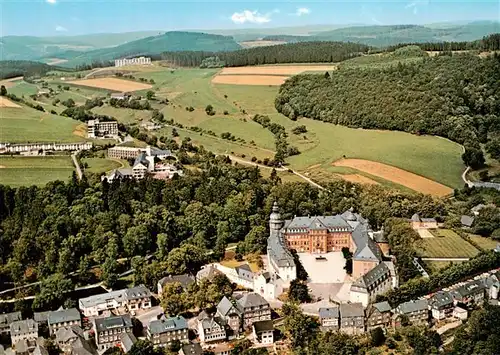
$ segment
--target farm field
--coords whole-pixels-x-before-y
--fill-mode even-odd
[[[74,170],[70,156],[25,157],[17,156],[19,157],[0,156],[0,184],[9,185],[15,187],[36,185],[40,186],[52,181],[58,180],[67,181],[71,176]]]
[[[496,248],[497,247],[498,241],[497,241],[493,239],[484,237],[477,235],[469,235],[470,239],[475,243],[481,248],[485,250],[491,250]]]
[[[143,110],[135,110],[127,108],[117,108],[105,105],[105,106],[93,108],[91,111],[97,114],[110,116],[116,118],[120,122],[128,124],[133,123],[138,123],[149,120],[151,117],[151,112]]]
[[[219,75],[212,78],[212,83],[217,84],[247,85],[259,85],[257,86],[265,85],[269,85],[278,86],[284,83],[288,76],[268,75]]]
[[[134,81],[115,78],[101,78],[97,79],[88,79],[69,81],[69,84],[99,88],[113,91],[128,92],[150,89],[152,85],[136,82]]]
[[[19,108],[22,106],[20,106],[14,102],[10,100],[5,97],[0,97],[0,108],[9,108],[7,107],[14,108]]]
[[[112,170],[128,166],[128,163],[117,160],[101,158],[83,158],[82,163],[88,164],[88,168],[84,169],[86,172],[93,173],[106,173]]]
[[[22,142],[67,142],[80,141],[83,139],[73,134],[79,122],[69,118],[53,115],[46,112],[41,112],[24,106],[20,108],[0,108],[0,141],[13,143]]]
[[[14,82],[10,82],[10,85],[7,85],[6,87],[9,94],[13,94],[19,97],[31,95],[38,93],[38,89],[37,85],[25,82],[26,81],[16,81]]]
[[[441,229],[429,231],[436,237],[434,238],[419,239],[417,250],[417,255],[421,257],[436,258],[472,258],[480,252],[475,247],[463,239],[457,234],[451,230]]]
[[[420,192],[437,196],[444,196],[452,194],[453,190],[448,187],[431,180],[392,166],[372,161],[357,159],[342,159],[333,163],[334,166],[340,166],[353,168],[394,182]]]

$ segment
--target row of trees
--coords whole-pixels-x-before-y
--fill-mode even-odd
[[[301,117],[306,117],[342,125],[370,129],[400,130],[416,134],[429,134],[445,137],[466,146],[464,160],[468,165],[476,167],[484,163],[480,144],[485,143],[488,151],[497,152],[500,144],[500,55],[495,55],[484,59],[471,55],[453,55],[434,58],[425,58],[419,63],[396,66],[382,69],[360,70],[339,70],[328,76],[318,75],[301,75],[292,77],[283,84],[275,101],[276,110],[294,120]]]
[[[428,51],[437,51],[446,52],[464,50],[469,50],[492,51],[500,50],[500,35],[499,33],[483,37],[483,39],[475,41],[449,42],[438,42],[416,43],[406,43],[388,47],[384,51],[391,52],[398,48],[404,47],[410,45],[414,45],[419,47],[423,50]]]

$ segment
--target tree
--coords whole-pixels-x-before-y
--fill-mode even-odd
[[[150,341],[144,340],[138,340],[132,347],[128,353],[128,355],[163,355],[162,352],[161,348],[155,347],[154,346]]]
[[[153,240],[151,234],[145,225],[142,224],[137,226],[133,226],[128,229],[123,241],[124,248],[129,256],[140,255],[144,255],[152,249]]]
[[[41,281],[40,287],[40,292],[37,294],[33,303],[33,310],[43,309],[47,309],[56,308],[61,305],[65,297],[64,294],[72,290],[73,286],[71,280],[67,279],[61,274],[54,274]]]
[[[189,297],[190,299],[194,299],[195,306],[201,309],[206,308],[214,308],[220,301],[224,297],[230,297],[235,289],[235,285],[223,274],[217,274],[210,280],[206,278],[200,281],[195,289],[195,295],[190,294]]]
[[[0,88],[0,96],[6,96],[7,94],[7,90],[5,86],[3,85],[1,85]]]
[[[195,274],[205,262],[206,259],[204,250],[196,246],[189,244],[185,244],[180,247],[173,249],[168,255],[166,262],[167,271],[171,274],[179,275],[180,274],[188,273]]]
[[[371,330],[370,331],[370,337],[372,346],[378,347],[384,344],[385,340],[385,336],[384,332],[381,327],[377,327]]]
[[[318,329],[318,324],[313,318],[303,313],[297,305],[293,304],[285,304],[283,307],[283,312],[285,316],[284,323],[284,331],[286,336],[290,341],[293,349],[307,348],[308,343],[313,340]]]
[[[167,314],[171,316],[176,316],[188,310],[191,307],[188,303],[188,298],[181,284],[177,282],[169,283],[164,286],[162,292],[161,303],[160,301],[162,307]]]
[[[103,354],[104,355],[123,355],[123,351],[118,346],[114,346],[106,350]]]
[[[470,167],[473,169],[478,169],[484,166],[485,161],[484,156],[482,150],[468,147],[467,148],[466,146],[465,151],[462,155],[462,161],[463,159],[465,165]]]
[[[152,91],[150,90],[146,92],[146,96],[147,100],[151,100],[155,97],[155,93]]]
[[[307,285],[303,283],[300,280],[296,279],[290,283],[290,287],[288,292],[288,296],[291,301],[302,303],[309,302],[311,299]]]
[[[210,104],[206,106],[205,111],[207,115],[211,116],[215,115],[216,112],[215,111],[212,105]]]

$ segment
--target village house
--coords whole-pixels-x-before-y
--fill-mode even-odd
[[[327,330],[327,331],[331,330],[335,331],[339,329],[339,320],[340,322],[339,308],[337,307],[330,307],[326,308],[319,308],[319,317],[320,323],[322,330]]]
[[[261,344],[265,344],[269,345],[274,343],[274,326],[272,320],[265,320],[263,321],[257,321],[252,324],[252,330],[255,342]]]
[[[119,168],[111,171],[108,175],[101,178],[103,180],[105,179],[109,182],[107,183],[111,183],[115,180],[120,180],[128,178],[132,178],[134,177],[133,170],[130,168]]]
[[[226,338],[225,322],[221,317],[217,316],[209,316],[206,312],[202,312],[198,318],[198,332],[201,342],[213,342],[225,340]]]
[[[161,318],[150,322],[147,327],[147,338],[156,346],[164,347],[176,340],[180,341],[182,343],[188,343],[188,325],[186,319],[181,316],[166,318],[168,317],[162,316]]]
[[[95,295],[85,298],[79,299],[79,310],[87,317],[95,317],[100,315],[107,311],[116,310],[120,309],[124,312],[134,312],[140,309],[146,309],[151,308],[151,292],[143,285],[142,285],[128,289],[118,290],[107,293]]]
[[[439,291],[432,296],[429,300],[429,308],[431,312],[432,317],[436,320],[443,320],[448,318],[452,316],[453,311],[454,307],[454,301],[453,297],[451,293],[446,291]]]
[[[188,274],[184,274],[180,275],[173,275],[164,277],[158,281],[157,287],[158,291],[158,295],[161,299],[162,296],[164,287],[169,284],[175,283],[179,283],[184,290],[187,290],[189,286],[195,283],[196,281],[194,277]]]
[[[211,281],[216,275],[220,275],[222,274],[213,264],[209,264],[209,265],[202,266],[202,268],[197,272],[196,277],[196,281],[198,282],[205,278]]]
[[[485,281],[487,295],[490,300],[498,300],[499,293],[500,287],[500,271],[495,271],[488,276]]]
[[[461,218],[461,222],[462,228],[466,229],[471,228],[474,222],[474,217],[468,216],[466,215],[462,215]]]
[[[429,320],[429,316],[428,301],[425,299],[421,299],[417,300],[412,300],[401,304],[396,307],[395,311],[396,315],[402,316],[406,316],[411,323],[415,325],[423,324],[427,325]],[[395,326],[401,326],[400,321],[401,317],[396,317],[396,321]]]
[[[213,345],[209,345],[203,348],[206,350],[214,354],[215,355],[231,355],[232,347],[230,343],[224,342],[226,343],[221,343]]]
[[[48,316],[50,312],[51,311],[43,311],[41,312],[34,312],[33,314],[33,318],[39,325],[39,326],[43,324],[48,324]]]
[[[457,306],[453,310],[453,317],[459,319],[463,321],[467,319],[468,317],[468,312],[467,310]]]
[[[375,303],[369,306],[366,310],[366,325],[368,330],[370,330],[378,327],[387,328],[391,326],[392,322],[392,309],[387,301]]]
[[[484,302],[486,287],[484,279],[478,279],[466,283],[462,285],[451,291],[451,294],[454,300],[455,304],[462,304],[467,307],[471,307],[473,305],[480,305]]]
[[[376,296],[384,293],[392,288],[392,282],[390,270],[385,263],[380,263],[374,268],[359,278],[351,285],[350,294],[350,301],[354,303],[358,302],[362,303],[364,307],[375,300]]]
[[[362,334],[365,329],[365,318],[363,305],[360,303],[343,303],[339,305],[340,319],[340,331],[352,335]]]
[[[129,352],[137,341],[137,339],[133,333],[134,332],[125,332],[120,335],[120,340],[118,344],[121,349],[125,354]]]
[[[26,340],[26,341],[35,340],[38,338],[38,324],[32,319],[23,320],[15,321],[10,324],[10,330],[11,344],[15,347],[17,343]]]
[[[253,290],[259,294],[266,299],[277,299],[284,291],[285,284],[283,280],[277,274],[268,272],[263,272],[254,278]]]
[[[239,266],[233,268],[231,267],[227,267],[218,263],[212,264],[217,270],[225,275],[232,282],[238,285],[247,289],[254,289],[254,279],[255,275],[248,264],[243,264]]]
[[[18,311],[16,312],[0,314],[0,334],[9,334],[10,332],[10,325],[14,322],[19,321],[22,319],[21,314],[22,313]]]
[[[181,346],[181,348],[178,353],[180,355],[203,355],[204,353],[203,349],[202,348],[199,343],[191,343],[189,344],[185,344]]]
[[[435,218],[421,218],[418,214],[414,214],[411,218],[411,225],[414,230],[421,229],[437,229],[438,227],[438,223]]]
[[[77,355],[93,355],[97,353],[86,338],[85,338],[83,329],[78,326],[67,327],[59,328],[55,333],[55,341],[64,354]]]
[[[239,333],[242,326],[241,319],[242,313],[238,307],[236,302],[233,303],[231,300],[224,296],[218,304],[217,307],[217,315],[221,317],[225,322],[229,328],[231,333],[228,337],[229,338],[233,337]]]
[[[94,319],[95,342],[100,353],[103,352],[112,347],[121,344],[121,337],[122,333],[132,333],[132,323],[131,316],[127,314],[119,316],[115,316],[104,318],[98,318]]]
[[[49,331],[51,335],[55,333],[59,328],[66,327],[70,327],[74,325],[81,326],[81,319],[79,311],[76,308],[64,309],[62,307],[56,311],[48,312],[48,323]]]
[[[243,328],[249,328],[255,321],[271,320],[271,308],[269,304],[263,297],[256,293],[248,293],[238,300],[237,299],[237,304],[239,308],[242,315],[242,322]]]

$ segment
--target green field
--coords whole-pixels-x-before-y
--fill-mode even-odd
[[[82,163],[88,164],[88,168],[85,169],[86,172],[99,174],[102,173],[106,173],[112,170],[128,166],[128,163],[125,161],[101,158],[83,158]]]
[[[72,133],[80,122],[68,118],[50,114],[46,112],[41,112],[24,106],[21,108],[0,108],[0,141],[13,143],[20,142],[67,142],[82,141],[83,139]]]
[[[477,235],[469,235],[470,239],[475,243],[481,248],[485,250],[491,250],[496,248],[498,243],[498,241],[493,239],[484,237]]]
[[[12,187],[37,185],[40,186],[55,180],[67,181],[71,176],[74,170],[70,156],[25,157],[17,156],[18,157],[0,156],[0,184],[14,186]]]
[[[462,263],[462,261],[426,261],[422,262],[425,269],[430,273],[436,273],[443,269],[450,267],[450,266]]]
[[[418,240],[417,255],[421,257],[438,258],[472,258],[480,252],[475,247],[463,239],[457,234],[451,230],[441,229],[436,230],[431,230],[431,232],[436,238],[426,238]]]

